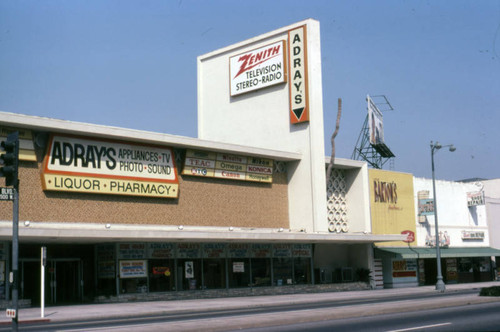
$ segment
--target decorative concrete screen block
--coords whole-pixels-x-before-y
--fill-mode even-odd
[[[327,198],[328,220],[329,225],[328,227],[329,231],[339,233],[344,232],[348,232],[347,205],[346,198],[347,188],[344,171],[339,169],[333,169],[327,185]]]

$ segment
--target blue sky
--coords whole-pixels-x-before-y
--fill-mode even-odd
[[[436,175],[438,179],[456,180],[475,177],[500,178],[500,0],[462,1],[294,1],[176,0],[170,1],[88,0],[84,1],[4,0],[0,3],[0,110],[4,111],[166,133],[193,137],[197,137],[196,57],[211,51],[308,18],[317,19],[321,26],[321,34],[326,154],[330,154],[330,136],[335,126],[337,98],[343,98],[343,111],[339,133],[336,140],[337,157],[350,158],[366,116],[366,95],[386,95],[395,110],[384,112],[385,141],[396,156],[393,169],[423,177],[431,177],[430,140],[456,144],[456,152],[440,151],[436,156]]]

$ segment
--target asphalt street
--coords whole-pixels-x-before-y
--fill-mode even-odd
[[[358,291],[243,297],[190,300],[79,305],[47,307],[42,318],[40,308],[27,308],[19,310],[19,325],[27,328],[31,324],[35,324],[40,332],[44,326],[60,324],[58,329],[76,331],[89,330],[89,326],[80,323],[92,324],[92,331],[104,331],[109,324],[116,324],[113,330],[120,331],[120,324],[134,324],[134,331],[149,331],[157,319],[163,330],[168,327],[168,331],[193,331],[202,329],[206,331],[225,331],[238,329],[285,325],[295,323],[341,319],[398,313],[492,302],[500,302],[500,297],[482,297],[478,295],[481,288],[500,284],[500,282],[448,285],[445,293],[439,293],[431,286],[408,288]],[[5,316],[0,318],[0,328],[10,328],[11,319]],[[123,330],[130,330],[130,326],[124,325]]]

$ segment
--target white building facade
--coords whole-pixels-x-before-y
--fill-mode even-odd
[[[445,284],[488,281],[496,280],[496,256],[500,256],[500,250],[494,246],[490,239],[495,238],[496,231],[488,212],[488,198],[492,203],[496,202],[487,192],[486,187],[483,181],[466,182],[457,182],[436,180],[437,212],[435,210],[433,192],[432,179],[418,178],[414,177],[415,220],[416,228],[414,240],[406,246],[376,249],[376,257],[381,258],[386,262],[384,273],[385,287],[403,287],[421,285],[433,285],[437,282],[436,241],[436,212],[438,223],[439,237],[438,244],[440,249],[442,273]],[[403,265],[405,269],[402,274],[398,275],[398,270]]]

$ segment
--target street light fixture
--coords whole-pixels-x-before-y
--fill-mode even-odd
[[[438,220],[437,203],[436,191],[435,180],[434,153],[443,147],[449,147],[449,152],[453,152],[457,149],[452,144],[443,146],[438,142],[434,143],[431,141],[430,145],[431,149],[432,176],[433,190],[434,204],[435,226],[435,243],[436,247],[437,267],[437,276],[436,291],[444,292],[446,287],[443,281],[441,265],[441,260],[439,240]]]

